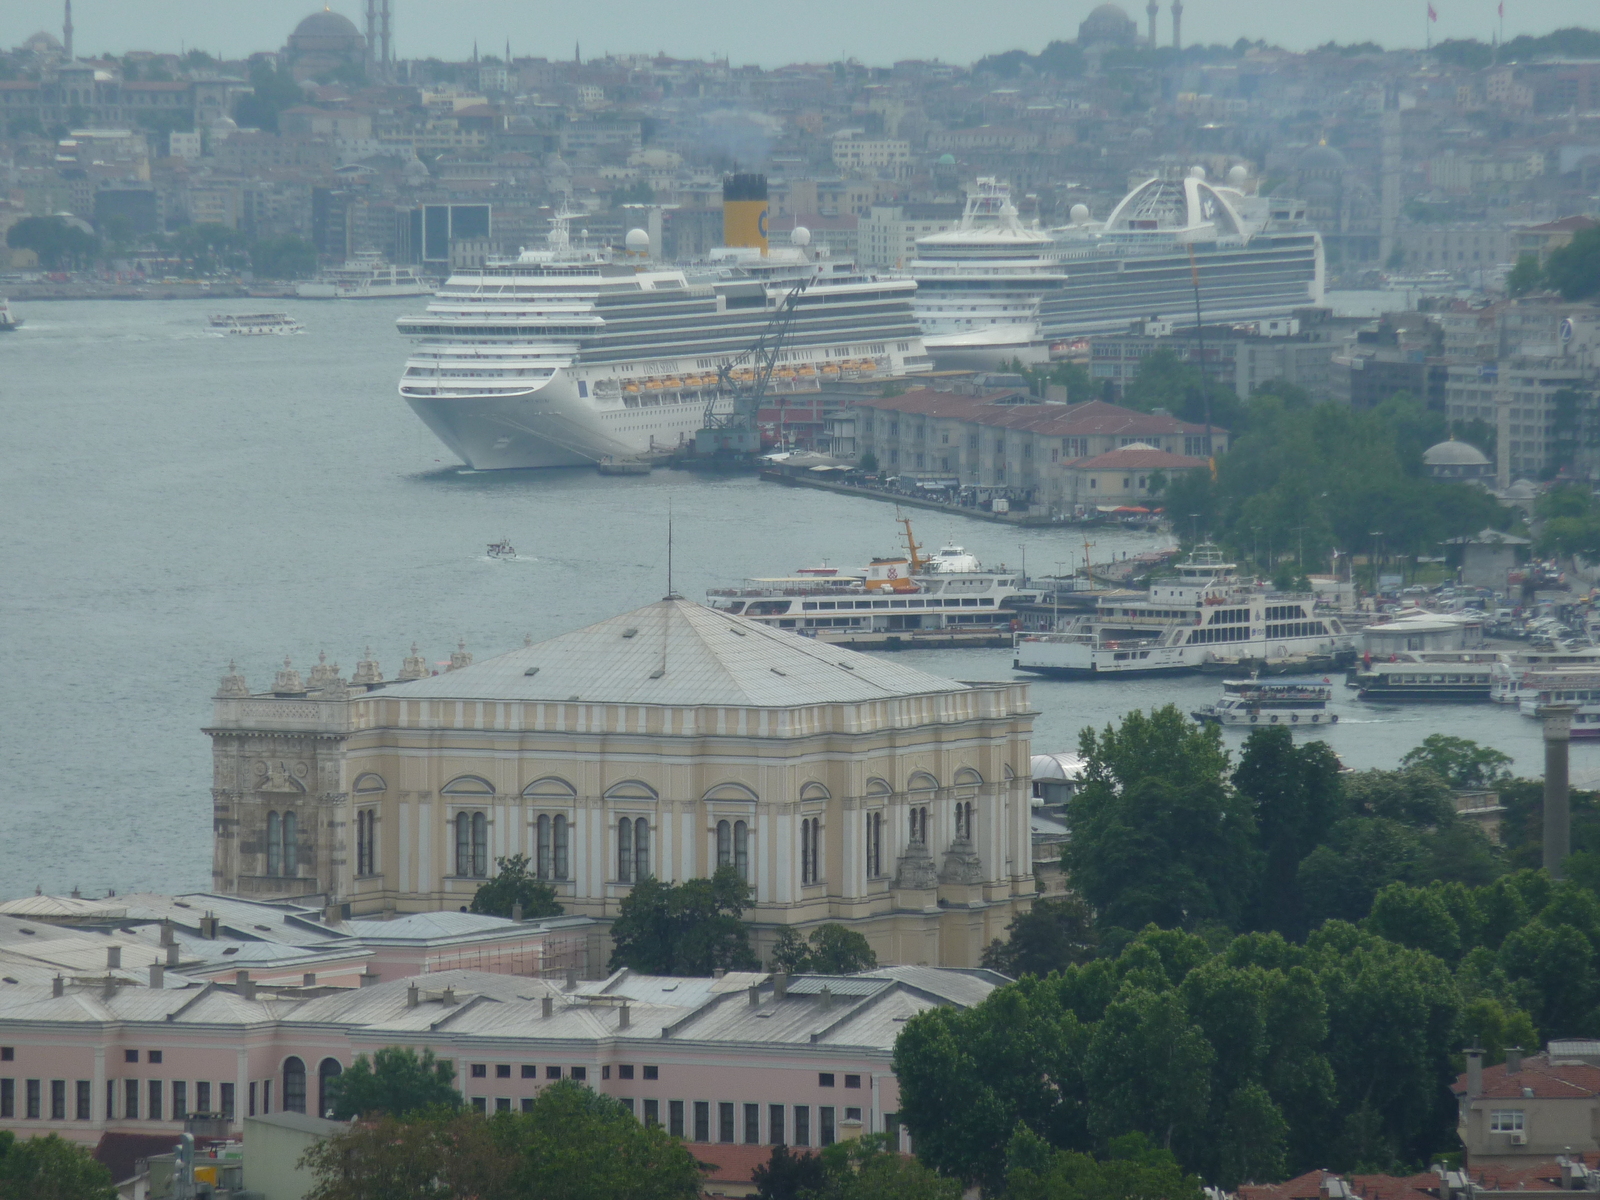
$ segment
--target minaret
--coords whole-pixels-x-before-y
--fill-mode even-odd
[[[375,75],[378,62],[379,33],[377,8],[378,0],[367,0],[366,7],[366,59],[367,73],[370,79]]]
[[[1182,6],[1181,0],[1172,0],[1171,6],[1173,30],[1173,50],[1181,50],[1182,45],[1181,36],[1181,28]]]
[[[1157,21],[1159,9],[1158,0],[1150,0],[1147,6],[1148,22],[1148,40],[1149,48],[1153,50],[1157,47],[1158,42],[1157,35]]]
[[[73,29],[71,0],[65,0],[64,21],[63,29],[64,33],[63,43],[65,59],[69,62],[74,61],[73,42]]]

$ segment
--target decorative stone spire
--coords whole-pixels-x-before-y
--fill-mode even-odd
[[[238,672],[235,661],[231,660],[228,666],[228,673],[222,677],[217,695],[220,698],[247,698],[250,694],[246,679]]]
[[[319,690],[327,685],[333,679],[337,677],[338,669],[336,664],[331,667],[327,664],[325,651],[319,652],[317,665],[312,668],[309,679],[309,687],[313,690]]]
[[[420,654],[417,644],[413,643],[411,649],[411,654],[405,658],[400,672],[398,676],[398,681],[406,681],[428,677],[430,673],[426,661]]]
[[[364,651],[364,656],[358,663],[351,681],[352,685],[366,687],[371,687],[381,683],[383,678],[380,664],[373,659],[371,649],[368,645]]]
[[[465,644],[463,640],[458,642],[457,650],[451,653],[448,671],[454,671],[471,665],[474,657],[465,650]]]
[[[303,695],[307,690],[300,672],[292,668],[291,660],[287,655],[284,661],[284,668],[276,673],[273,688],[274,695]]]
[[[319,699],[333,701],[347,700],[350,696],[350,689],[347,683],[339,674],[338,664],[333,664],[328,677],[319,690]]]

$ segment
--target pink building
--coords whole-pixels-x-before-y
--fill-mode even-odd
[[[460,1092],[480,1111],[517,1110],[557,1078],[574,1079],[618,1099],[639,1115],[694,1143],[818,1146],[866,1132],[895,1130],[900,1094],[890,1066],[894,1040],[908,1018],[931,1007],[980,1003],[1003,978],[981,969],[891,967],[846,977],[733,974],[713,979],[640,976],[625,970],[597,982],[568,983],[481,971],[444,970],[350,988],[217,982],[155,971],[141,984],[109,975],[97,980],[0,983],[0,1125],[23,1137],[54,1132],[93,1145],[106,1133],[177,1133],[192,1112],[225,1113],[235,1133],[250,1114],[326,1111],[326,1083],[360,1055],[398,1044],[428,1050],[455,1063]]]

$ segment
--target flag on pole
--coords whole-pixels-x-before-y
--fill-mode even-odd
[[[1436,23],[1438,19],[1437,12],[1432,3],[1429,3],[1427,9],[1428,21]]]

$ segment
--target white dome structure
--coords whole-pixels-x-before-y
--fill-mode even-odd
[[[1190,177],[1194,178],[1201,181],[1205,181],[1208,176],[1206,169],[1203,165],[1196,164],[1191,167],[1189,173]]]
[[[1090,218],[1090,211],[1087,205],[1080,203],[1075,203],[1070,210],[1070,219],[1072,224],[1079,225],[1087,223]]]
[[[1235,164],[1228,169],[1227,176],[1228,184],[1236,188],[1242,187],[1248,181],[1250,174],[1249,170],[1244,164]]]
[[[626,233],[624,241],[625,249],[630,256],[647,257],[650,251],[651,240],[647,231],[641,228],[633,228]]]
[[[1494,474],[1494,467],[1486,455],[1470,444],[1452,438],[1428,448],[1423,455],[1423,463],[1430,477],[1438,480],[1459,481],[1486,479]]]
[[[802,225],[796,225],[792,231],[790,237],[791,244],[796,247],[803,248],[809,246],[812,237],[811,232],[808,228]]]

